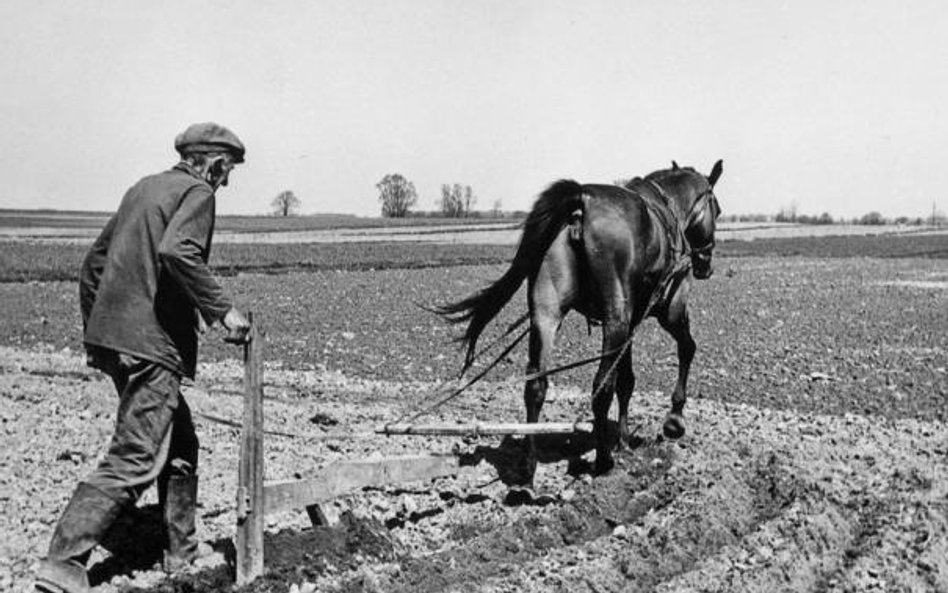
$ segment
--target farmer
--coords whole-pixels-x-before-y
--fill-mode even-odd
[[[207,267],[215,220],[215,190],[228,182],[229,171],[244,160],[245,147],[233,132],[215,123],[198,123],[189,127],[174,140],[182,161],[167,171],[144,178],[130,189],[84,259],[80,274],[80,304],[89,364],[110,376],[119,395],[117,421],[106,454],[92,473],[77,486],[53,533],[47,556],[38,567],[37,590],[69,593],[89,590],[85,565],[90,553],[124,510],[132,508],[146,488],[156,480],[166,535],[164,566],[169,572],[188,566],[198,553],[195,533],[198,444],[189,408],[179,390],[182,377],[194,378],[198,335],[217,320],[238,339],[246,335],[250,323],[226,295]]]

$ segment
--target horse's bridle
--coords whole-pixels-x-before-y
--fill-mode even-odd
[[[712,217],[716,217],[716,212],[720,212],[720,207],[712,188],[710,187],[700,194],[692,206],[686,220],[683,231],[687,236],[687,231],[693,226],[698,218],[703,214],[705,214],[708,208],[712,208],[717,211],[710,213]],[[715,240],[713,234],[703,245],[697,246],[691,244],[686,237],[686,242],[690,248],[692,256],[703,260],[707,260],[711,258],[711,253],[715,246]]]
[[[687,231],[707,208],[711,207],[717,212],[711,212],[714,218],[721,209],[711,186],[698,196],[685,219],[685,223],[680,232],[684,240],[686,255],[690,254],[694,258],[705,260],[710,260],[712,252],[715,246],[715,240],[713,235],[703,244],[695,247],[687,238]],[[655,188],[667,205],[671,203],[662,186],[650,178],[649,183]]]

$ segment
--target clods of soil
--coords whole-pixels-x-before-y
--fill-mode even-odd
[[[948,430],[941,422],[851,414],[821,415],[694,398],[686,407],[687,435],[674,443],[658,437],[669,401],[659,392],[636,392],[634,412],[640,440],[634,449],[617,454],[617,467],[606,476],[590,476],[591,444],[582,438],[544,440],[533,488],[517,492],[501,477],[516,464],[524,443],[516,439],[469,439],[378,436],[372,430],[435,387],[430,384],[360,379],[333,372],[283,370],[271,364],[266,372],[266,473],[268,480],[308,477],[335,460],[454,450],[470,462],[455,477],[355,491],[325,506],[331,524],[313,528],[303,510],[267,517],[266,575],[242,591],[792,591],[948,591]],[[0,529],[5,535],[0,552],[0,590],[29,591],[36,561],[43,553],[53,526],[76,482],[93,467],[111,430],[116,399],[108,382],[74,353],[0,348]],[[148,563],[148,546],[128,559],[99,548],[89,563],[99,591],[211,592],[232,587],[233,538],[242,370],[235,361],[203,365],[198,383],[183,390],[196,415],[201,443],[199,534],[220,559],[184,575],[167,576]],[[480,385],[462,409],[464,415],[483,419],[520,417],[520,385],[507,382]],[[588,396],[582,389],[554,385],[545,412],[548,420],[573,420],[588,414]],[[147,525],[154,492],[143,498],[138,525]]]

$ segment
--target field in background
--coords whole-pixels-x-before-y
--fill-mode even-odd
[[[385,243],[329,243],[325,244],[222,244],[214,247],[210,263],[215,273],[228,277],[243,272],[283,273],[289,271],[348,270],[372,270],[454,266],[505,262],[513,255],[510,246],[486,245],[447,245],[412,243],[393,244]],[[88,248],[86,245],[24,242],[0,243],[0,282],[61,281],[76,281],[82,260]]]
[[[219,243],[261,243],[265,244],[412,241],[439,243],[497,244],[515,245],[519,237],[521,217],[505,217],[447,218],[425,217],[397,219],[330,214],[287,217],[261,216],[220,216],[217,221],[215,239]],[[37,242],[87,245],[93,240],[108,219],[108,213],[76,212],[17,211],[0,209],[0,242],[26,240]],[[848,224],[816,225],[770,222],[718,222],[718,241],[811,237],[881,235],[948,234],[948,228],[942,227],[895,225],[854,225]]]
[[[218,216],[216,224],[217,232],[258,233],[316,231],[342,229],[379,229],[395,227],[419,227],[477,225],[482,224],[511,223],[510,218],[407,218],[401,219],[374,217],[365,217],[343,214],[317,214],[311,215],[283,217],[271,216],[246,216],[224,215]],[[24,235],[43,236],[57,236],[70,235],[72,230],[76,235],[85,235],[84,230],[99,230],[104,226],[111,213],[70,211],[33,211],[0,209],[0,235],[19,229],[27,229]]]
[[[515,249],[513,244],[469,244],[459,241],[454,244],[416,241],[387,242],[287,243],[219,243],[213,249],[210,264],[218,275],[232,275],[243,272],[283,273],[289,271],[344,270],[377,270],[505,263],[512,259]],[[763,238],[752,240],[721,240],[715,251],[716,257],[801,256],[817,258],[865,257],[896,258],[901,257],[948,258],[948,234],[900,234],[898,235]],[[0,242],[0,282],[53,281],[75,281],[89,243],[71,243],[20,241]]]

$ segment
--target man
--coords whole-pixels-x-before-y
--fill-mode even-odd
[[[195,377],[198,332],[219,320],[236,338],[246,336],[250,323],[233,305],[207,267],[215,219],[215,190],[228,182],[229,172],[244,159],[245,147],[233,132],[212,122],[189,126],[174,142],[182,160],[170,170],[143,178],[126,193],[116,214],[108,222],[83,261],[80,277],[80,304],[89,364],[110,375],[119,396],[118,415],[108,451],[95,470],[77,487],[55,529],[48,551],[38,570],[36,588],[42,591],[74,593],[90,589],[85,567],[89,554],[124,510],[133,507],[145,489],[156,480],[166,535],[165,570],[173,571],[188,565],[196,555],[195,522],[198,446],[190,411],[179,390],[182,377]]]

